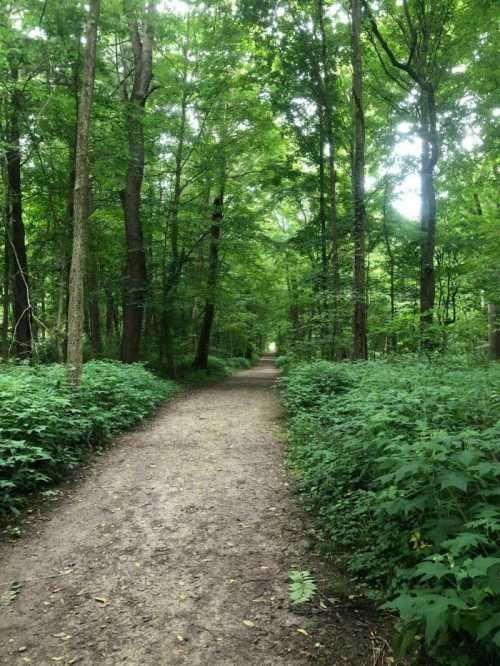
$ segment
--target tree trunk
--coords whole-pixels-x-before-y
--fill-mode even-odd
[[[421,262],[420,285],[420,317],[423,345],[428,348],[433,346],[428,327],[432,326],[435,301],[435,269],[434,265],[436,218],[436,203],[434,181],[434,171],[437,160],[436,114],[433,89],[430,85],[426,88],[421,87],[420,103],[422,139],[421,170],[420,174],[421,180]]]
[[[327,245],[326,222],[326,191],[324,143],[324,110],[321,105],[318,105],[319,135],[319,185],[320,191],[319,210],[320,232],[321,272],[319,283],[318,304],[318,308],[320,316],[320,346],[323,358],[329,358],[330,346],[328,300],[328,260]]]
[[[207,296],[194,364],[194,368],[206,370],[208,366],[208,359],[212,326],[215,312],[215,300],[218,269],[218,260],[219,242],[221,230],[221,223],[223,216],[223,189],[215,199],[213,205],[212,222],[210,233],[210,240],[208,264],[207,291]]]
[[[97,270],[97,266],[93,261],[88,273],[89,309],[89,319],[90,339],[93,353],[95,357],[101,357],[103,349],[102,344],[101,321],[101,316],[99,300],[99,283]]]
[[[32,311],[30,299],[28,271],[22,204],[21,163],[19,118],[21,113],[21,93],[18,87],[19,74],[18,67],[13,58],[9,61],[10,79],[12,87],[9,123],[8,145],[6,153],[10,219],[10,236],[9,241],[11,246],[12,272],[13,337],[16,356],[20,358],[29,358],[32,353]]]
[[[3,269],[2,300],[2,317],[1,340],[2,350],[7,350],[8,346],[9,320],[10,290],[10,260],[11,254],[9,229],[10,225],[10,214],[8,194],[8,183],[6,163],[2,165],[3,182],[5,189],[4,214],[4,246]]]
[[[353,359],[367,360],[367,315],[365,265],[365,225],[364,178],[365,150],[365,135],[362,76],[361,15],[362,0],[351,0],[352,18],[352,66],[353,70],[352,89],[354,112],[354,150],[352,172],[353,206],[354,210],[354,273],[353,286],[354,306],[353,329]]]
[[[500,361],[500,310],[496,304],[490,302],[488,305],[489,340],[489,359],[495,361]]]
[[[389,188],[388,180],[386,180],[384,187],[383,209],[382,230],[385,246],[389,261],[389,279],[390,283],[389,287],[390,305],[390,310],[391,324],[395,317],[395,259],[392,247],[387,224],[388,218],[388,210]],[[397,349],[397,337],[394,331],[390,334],[390,350],[394,353]]]
[[[181,113],[178,144],[175,155],[175,166],[174,187],[169,208],[169,225],[171,258],[168,266],[163,266],[162,277],[162,294],[163,298],[161,314],[160,353],[161,362],[165,364],[168,374],[175,375],[174,351],[172,329],[172,320],[174,312],[174,304],[177,288],[181,275],[182,261],[180,256],[178,239],[179,233],[179,210],[183,188],[181,181],[184,162],[184,148],[188,97],[186,89],[187,79],[187,52],[184,48],[185,64],[183,76],[183,89],[181,97]]]
[[[78,111],[78,125],[75,162],[74,210],[73,223],[73,243],[69,284],[68,325],[67,364],[67,377],[72,386],[77,387],[80,383],[83,359],[82,347],[84,323],[84,281],[85,259],[85,229],[88,212],[89,169],[88,158],[88,150],[92,103],[95,74],[97,31],[100,4],[100,0],[90,0],[87,21],[83,81]]]
[[[126,107],[126,122],[129,154],[125,188],[120,195],[124,212],[126,247],[126,268],[121,356],[122,361],[129,363],[137,361],[139,357],[141,336],[148,279],[141,218],[140,213],[140,200],[144,170],[144,121],[145,105],[150,92],[150,86],[152,75],[152,54],[153,32],[152,17],[155,7],[152,2],[148,4],[146,23],[143,36],[140,34],[138,22],[134,20],[130,26],[134,65],[134,78],[131,93],[129,97],[124,83],[123,89]],[[125,2],[125,11],[131,10]]]
[[[340,358],[340,351],[337,343],[340,338],[341,332],[340,305],[341,295],[340,272],[340,264],[338,240],[337,200],[336,181],[336,149],[334,129],[333,107],[331,89],[332,82],[331,69],[331,59],[328,48],[324,17],[324,0],[318,0],[318,15],[321,39],[321,46],[323,70],[323,93],[325,113],[325,135],[329,148],[328,163],[329,181],[330,215],[331,253],[334,304],[333,319],[333,339],[332,352],[334,358]]]

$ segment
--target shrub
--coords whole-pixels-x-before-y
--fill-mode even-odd
[[[346,365],[321,363],[293,368],[282,385],[284,400],[290,412],[291,447],[290,455],[306,505],[318,516],[327,542],[325,550],[332,550],[353,578],[369,585],[388,601],[385,606],[399,612],[402,627],[399,646],[402,652],[419,644],[416,636],[424,634],[424,650],[444,664],[498,664],[500,641],[500,432],[500,366],[467,369],[441,364],[379,362]]]
[[[208,366],[207,370],[193,369],[194,356],[186,356],[181,358],[177,364],[177,372],[181,380],[189,384],[203,384],[216,382],[237,370],[242,369],[247,369],[251,367],[251,361],[242,357],[223,358],[210,355],[208,358]]]
[[[0,367],[0,401],[2,408],[0,414],[0,513],[16,512],[25,501],[27,494],[50,482],[60,480],[81,461],[87,451],[139,421],[157,405],[176,391],[175,383],[158,379],[139,364],[125,365],[116,362],[95,361],[85,364],[80,391],[74,393],[66,384],[64,367],[60,365],[38,366],[8,364]]]

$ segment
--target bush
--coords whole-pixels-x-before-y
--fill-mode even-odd
[[[82,460],[88,450],[103,443],[111,437],[138,422],[162,401],[171,396],[177,389],[175,383],[158,379],[139,364],[125,365],[116,362],[94,361],[85,364],[80,391],[74,393],[66,384],[64,367],[60,365],[38,366],[8,364],[0,367],[0,400],[2,407],[0,414],[0,514],[16,512],[26,499],[26,495],[51,482],[60,480]]]
[[[387,600],[386,607],[398,611],[402,625],[399,647],[402,653],[420,644],[415,636],[424,635],[422,649],[444,664],[499,664],[500,630],[500,435],[500,367],[496,365],[475,369],[410,362],[380,362],[357,364],[331,364],[324,362],[294,367],[282,384],[283,396],[290,413],[291,446],[290,459],[298,475],[298,485],[309,508],[318,516],[329,548],[353,578],[377,590]]]
[[[246,369],[250,369],[252,365],[252,361],[244,357],[232,357],[224,360],[226,367],[232,370]]]
[[[177,366],[177,372],[180,379],[189,384],[199,385],[216,382],[239,369],[247,369],[251,367],[251,361],[242,357],[224,358],[212,356],[208,356],[208,366],[207,370],[193,369],[194,356],[186,356],[179,359]]]

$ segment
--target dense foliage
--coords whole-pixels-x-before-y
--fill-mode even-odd
[[[66,383],[64,367],[60,365],[31,366],[14,364],[0,367],[0,515],[17,512],[24,502],[28,493],[41,489],[51,482],[60,480],[77,465],[90,450],[101,445],[114,435],[130,427],[152,411],[160,402],[173,395],[178,388],[173,382],[156,378],[140,364],[127,365],[106,361],[93,361],[85,365],[81,389],[77,392],[72,391]]]
[[[290,412],[291,447],[290,456],[305,503],[317,516],[325,541],[325,552],[329,547],[355,581],[380,589],[387,602],[385,607],[398,611],[402,624],[400,651],[417,649],[419,635],[424,635],[424,652],[450,664],[497,664],[500,653],[500,456],[500,366],[463,368],[459,362],[433,363],[403,360],[391,363],[383,361],[352,365],[323,362],[293,366],[281,383],[286,406]]]
[[[404,623],[403,645],[419,643],[414,633],[424,626],[429,651],[465,662],[475,647],[488,659],[500,637],[498,595],[498,463],[496,449],[499,370],[481,364],[500,359],[500,238],[498,149],[497,8],[494,0],[203,0],[4,0],[0,6],[0,381],[1,511],[18,507],[25,493],[62,476],[92,446],[136,421],[174,389],[133,363],[143,360],[164,376],[200,383],[247,365],[273,340],[278,347],[281,367],[293,367],[284,388],[291,415],[292,455],[304,494],[322,518],[326,536],[344,553],[348,572],[382,587]],[[367,365],[331,365],[349,359],[371,359]],[[297,600],[306,581],[295,574]],[[118,358],[130,367],[94,360]],[[64,384],[63,362],[74,391]],[[15,356],[28,365],[8,365]],[[88,360],[78,392],[83,359]]]

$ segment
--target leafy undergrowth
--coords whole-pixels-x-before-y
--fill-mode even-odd
[[[290,414],[290,460],[297,474],[299,488],[309,509],[317,516],[325,538],[324,549],[335,555],[350,576],[399,615],[401,628],[396,650],[399,655],[410,654],[416,663],[469,664],[500,664],[500,365],[470,369],[441,364],[378,361],[356,364],[319,362],[293,366],[281,384],[284,400]]]
[[[196,385],[201,385],[216,382],[233,373],[238,370],[249,369],[252,365],[253,361],[243,357],[235,357],[225,358],[209,356],[207,370],[193,369],[194,356],[187,356],[180,359],[177,366],[177,374],[179,379],[187,384]]]
[[[65,383],[65,368],[58,364],[39,366],[7,364],[0,366],[0,515],[10,515],[19,511],[29,494],[52,482],[58,481],[75,468],[88,452],[138,422],[178,389],[175,383],[158,379],[139,364],[127,365],[109,361],[93,361],[85,364],[81,387],[78,392],[73,392]]]

